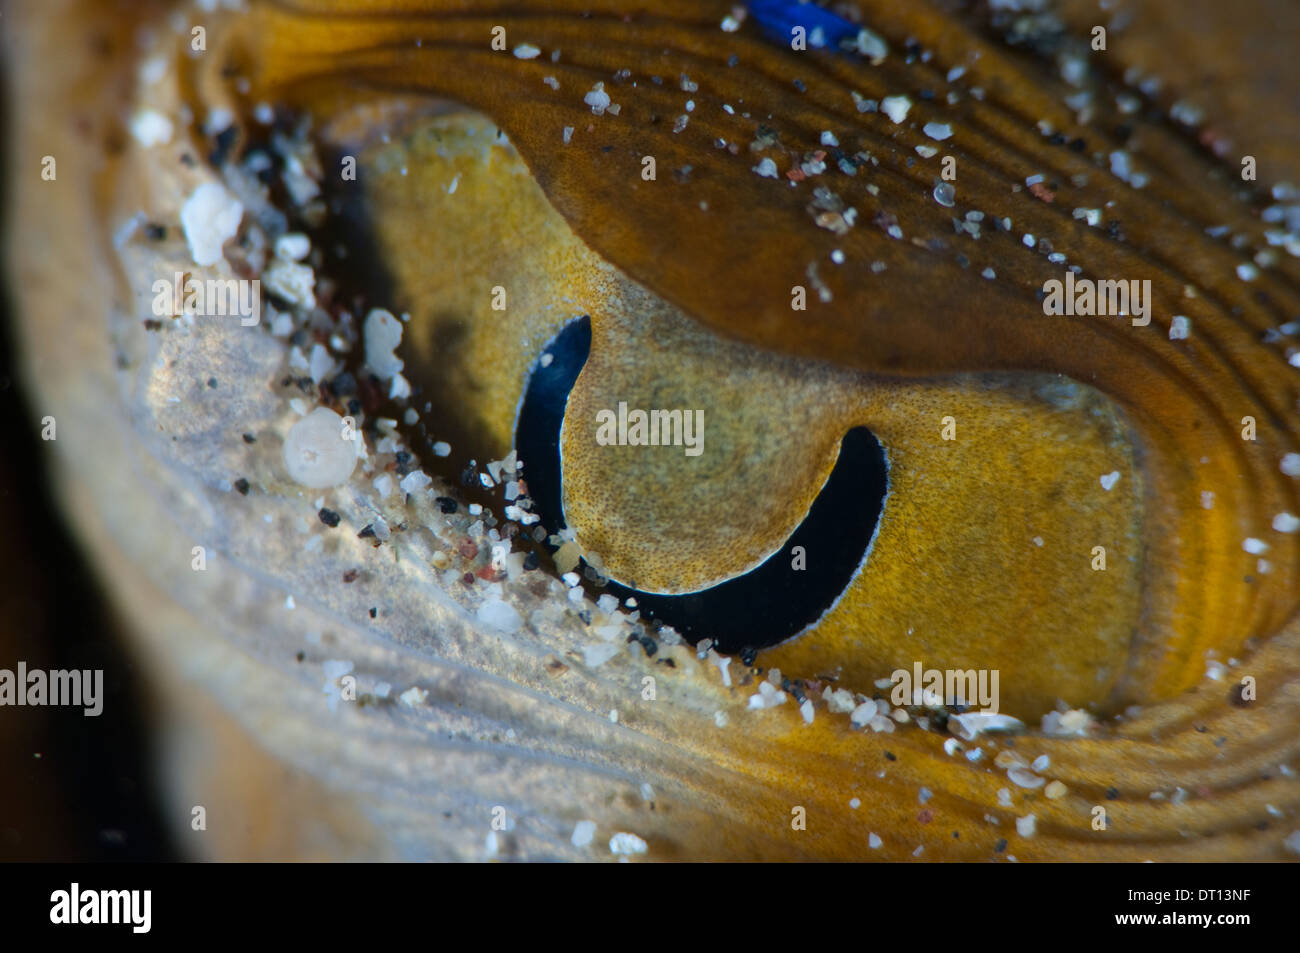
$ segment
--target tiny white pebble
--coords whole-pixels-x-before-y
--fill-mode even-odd
[[[1117,471],[1113,471],[1100,477],[1100,483],[1104,490],[1109,491],[1114,487],[1120,478],[1120,473]]]
[[[947,124],[932,122],[928,122],[923,126],[923,130],[926,135],[933,139],[942,141],[948,139],[952,134],[951,126]]]
[[[908,97],[900,95],[884,97],[880,102],[880,111],[884,112],[894,123],[902,123],[906,117],[912,105],[911,101]]]
[[[888,45],[883,38],[871,30],[863,28],[859,30],[856,42],[858,52],[876,64],[883,60],[888,55]]]
[[[634,834],[626,832],[617,832],[610,838],[609,845],[610,852],[617,855],[645,854],[647,850],[647,843],[641,838]]]
[[[1035,789],[1044,785],[1045,780],[1022,766],[1017,765],[1008,769],[1007,776],[1017,786],[1029,789]]]
[[[1029,838],[1034,836],[1036,828],[1036,816],[1032,814],[1023,817],[1017,818],[1016,823],[1017,833],[1024,838]]]
[[[234,113],[223,107],[216,107],[207,114],[203,126],[204,133],[210,136],[216,136],[230,127],[234,121]]]
[[[199,185],[182,206],[180,214],[181,224],[194,262],[201,266],[211,265],[223,259],[222,245],[236,234],[243,214],[243,205],[219,183],[208,182]]]
[[[158,82],[167,74],[168,62],[166,58],[160,56],[148,60],[141,64],[139,70],[139,80],[144,85],[151,85]]]
[[[342,417],[327,408],[319,407],[295,423],[290,429],[283,446],[282,457],[291,479],[308,488],[321,489],[336,486],[346,481],[351,475],[357,462],[357,452],[355,430],[348,438]]]
[[[408,707],[413,707],[423,704],[426,700],[428,696],[428,692],[416,686],[413,686],[399,695],[399,700]]]
[[[572,845],[576,847],[586,847],[592,843],[596,830],[596,826],[595,822],[588,820],[583,820],[576,823],[571,838]]]
[[[432,482],[432,478],[420,470],[415,470],[403,477],[398,484],[403,493],[410,495],[415,495],[428,488]]]
[[[173,130],[172,122],[165,116],[153,109],[142,109],[133,116],[130,125],[131,133],[141,145],[147,148],[159,145],[164,145],[171,141]]]
[[[1282,512],[1275,515],[1272,524],[1273,529],[1278,532],[1289,534],[1297,532],[1300,528],[1300,519],[1288,512]]]
[[[1261,555],[1269,550],[1269,545],[1263,541],[1252,537],[1244,540],[1242,544],[1243,550],[1253,555]]]
[[[603,82],[597,82],[593,88],[584,95],[584,102],[591,107],[591,111],[597,115],[602,115],[611,103],[611,98],[604,88]]]
[[[524,43],[519,45],[514,48],[513,53],[516,58],[527,60],[537,57],[541,52],[539,48],[531,44]]]
[[[308,236],[301,233],[286,233],[277,239],[275,245],[275,256],[294,263],[307,257],[311,250],[311,244]]]
[[[386,380],[396,377],[404,367],[404,362],[395,356],[394,351],[401,343],[403,332],[402,324],[391,312],[380,308],[370,309],[366,317],[363,330],[367,364],[379,377]]]

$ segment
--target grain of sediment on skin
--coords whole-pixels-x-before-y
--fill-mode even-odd
[[[1044,785],[1046,780],[1027,769],[1020,766],[1013,766],[1007,770],[1007,776],[1015,785],[1028,789],[1035,789]]]
[[[181,224],[192,258],[198,266],[211,266],[222,260],[224,243],[235,236],[243,215],[243,205],[219,183],[207,182],[197,187],[181,208]]]
[[[884,113],[895,123],[900,124],[905,120],[912,105],[911,101],[907,96],[897,95],[883,98],[879,104],[880,111]]]
[[[610,838],[609,847],[610,852],[616,855],[628,856],[645,854],[648,849],[647,842],[635,834],[628,832],[617,832]]]
[[[603,82],[597,82],[584,96],[584,101],[591,109],[592,113],[599,116],[604,114],[612,104],[611,98],[605,90]]]
[[[286,438],[283,450],[283,458],[290,477],[296,482],[311,488],[326,488],[339,485],[350,477],[358,461],[355,433],[349,434],[342,418],[329,408],[319,407],[293,425]]]
[[[595,821],[583,820],[576,823],[570,839],[573,846],[580,848],[589,846],[594,839],[597,827]]]

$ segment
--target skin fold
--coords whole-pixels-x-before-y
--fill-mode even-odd
[[[508,854],[576,859],[566,840],[576,818],[643,835],[651,859],[1282,860],[1298,806],[1300,537],[1272,529],[1275,514],[1300,512],[1300,484],[1279,463],[1300,448],[1296,375],[1286,338],[1265,332],[1300,317],[1300,270],[1287,253],[1246,282],[1238,269],[1267,246],[1261,214],[1273,183],[1295,180],[1294,70],[1260,32],[1297,18],[1288,4],[1252,3],[1253,17],[1196,4],[1138,4],[1103,52],[1087,52],[1091,26],[1122,16],[1079,1],[1060,4],[1052,42],[1005,43],[1008,26],[962,4],[857,2],[857,15],[890,45],[884,61],[788,49],[749,22],[721,31],[731,3],[456,3],[427,0],[259,3],[210,20],[208,53],[175,56],[175,97],[195,111],[269,101],[310,112],[330,154],[359,154],[366,223],[394,295],[413,316],[404,356],[449,422],[455,448],[482,461],[505,454],[528,365],[564,320],[547,302],[593,316],[593,353],[569,401],[576,420],[627,395],[647,406],[704,406],[718,451],[746,454],[752,491],[742,509],[721,473],[692,484],[684,456],[653,468],[585,446],[566,421],[564,476],[573,526],[614,575],[685,591],[745,570],[789,536],[829,471],[839,437],[854,424],[872,427],[898,467],[871,559],[823,625],[758,657],[757,667],[857,690],[909,661],[1003,669],[1005,709],[1031,725],[1059,699],[1108,717],[1088,738],[983,738],[980,762],[945,752],[943,734],[904,724],[889,734],[864,732],[822,709],[808,725],[793,705],[748,712],[760,673],[703,659],[683,644],[611,669],[586,671],[570,621],[545,611],[505,640],[461,612],[428,561],[447,537],[431,507],[411,509],[409,555],[372,573],[396,607],[379,633],[339,622],[337,638],[365,665],[428,686],[435,701],[412,722],[322,718],[308,700],[316,684],[285,661],[302,622],[270,617],[192,619],[258,587],[291,586],[322,618],[352,618],[347,595],[312,587],[342,560],[372,558],[358,541],[290,566],[293,547],[200,486],[221,469],[253,472],[266,507],[294,506],[294,490],[272,464],[201,449],[224,409],[168,416],[168,368],[217,366],[248,398],[238,410],[278,435],[287,412],[268,393],[278,354],[217,333],[153,350],[126,303],[155,267],[139,250],[113,248],[111,228],[136,205],[162,210],[193,183],[122,144],[120,126],[78,127],[71,104],[92,88],[102,116],[121,116],[135,94],[129,25],[155,21],[146,4],[117,21],[65,3],[101,51],[37,83],[30,60],[55,33],[56,13],[20,3],[15,163],[60,148],[62,185],[45,196],[14,188],[16,220],[40,238],[8,246],[33,390],[60,404],[88,443],[56,447],[86,540],[139,627],[138,645],[171,705],[232,723],[208,730],[223,751],[242,742],[263,754],[239,783],[177,766],[177,777],[231,803],[271,803],[281,769],[331,813],[326,845],[281,838],[278,853],[472,858],[486,830],[470,821],[509,792],[521,821]],[[1067,266],[1047,259],[1044,238],[1086,277],[1151,280],[1152,318],[1045,316],[1038,292]],[[819,177],[858,218],[843,234],[819,226],[808,208],[816,182],[786,180],[830,130],[844,149],[876,161]],[[220,586],[168,568],[204,525],[233,567]],[[1003,749],[1048,758],[1063,797],[1016,789],[993,759]],[[1082,124],[1053,58],[1061,49],[1087,57],[1094,116]],[[1114,97],[1127,70],[1162,78],[1147,107],[1120,115]],[[114,498],[174,529],[150,537],[115,526]],[[483,302],[496,284],[523,289],[506,335]],[[84,264],[100,292],[61,287],[51,247]],[[912,99],[904,122],[856,109],[853,95]],[[114,383],[104,323],[143,386]],[[934,201],[943,155],[956,157],[955,207]],[[1149,178],[1139,189],[1111,174],[1111,154],[1123,150]],[[1206,112],[1193,129],[1167,116],[1186,91]],[[620,109],[597,117],[582,96],[599,81]],[[667,686],[653,706],[628,701],[646,673]],[[502,129],[508,144],[469,148],[467,129]],[[952,218],[983,211],[981,238],[956,233]],[[1087,564],[1096,541],[1113,549],[1104,581]],[[1222,682],[1204,679],[1209,657],[1240,659]],[[1258,701],[1232,703],[1239,676],[1255,678]],[[955,416],[961,436],[949,447],[939,437],[942,417]],[[226,673],[200,680],[202,702],[180,689],[197,671]],[[1259,182],[1241,182],[1239,158],[1258,157]],[[168,628],[141,604],[176,603]],[[322,766],[342,756],[353,770],[325,781]],[[1266,574],[1243,540],[1268,542]],[[466,191],[457,205],[442,186],[459,173]],[[539,581],[520,599],[562,600]],[[1170,339],[1172,316],[1189,318],[1190,336]],[[1029,548],[1038,521],[1057,547]],[[1034,836],[1017,836],[1014,819],[1033,813]],[[494,25],[505,25],[508,51],[488,45]],[[544,51],[532,60],[508,52],[525,41]],[[780,170],[777,180],[752,171],[765,156]],[[793,287],[807,287],[807,310],[791,309]],[[928,122],[950,124],[951,139],[928,137]],[[1071,213],[1104,208],[1101,228]],[[1114,492],[1096,484],[1112,468],[1122,474]],[[257,853],[254,835],[223,850]],[[631,792],[651,782],[655,810]],[[145,494],[132,472],[170,492]],[[432,823],[450,805],[456,830]],[[1230,53],[1262,43],[1259,59]]]

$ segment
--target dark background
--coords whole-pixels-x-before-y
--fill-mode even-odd
[[[7,266],[0,273],[0,668],[16,671],[19,660],[37,669],[104,669],[105,705],[99,717],[85,717],[81,708],[0,706],[0,861],[170,860],[178,857],[163,824],[151,768],[139,677],[125,652],[114,615],[52,498],[51,450],[39,437],[40,415],[28,404],[18,372]],[[7,235],[7,204],[0,194],[0,235]],[[7,128],[7,96],[0,95],[0,128]],[[7,182],[5,157],[0,153],[0,181]]]

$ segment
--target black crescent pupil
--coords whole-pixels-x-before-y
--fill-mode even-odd
[[[887,468],[883,449],[869,429],[857,427],[844,434],[836,464],[805,519],[774,554],[752,571],[699,592],[681,595],[650,594],[609,579],[603,590],[623,600],[634,596],[642,615],[669,624],[693,643],[708,637],[719,651],[730,654],[772,646],[803,630],[832,606],[860,566],[872,538],[887,491]],[[586,360],[591,342],[590,320],[585,316],[569,323],[543,351],[553,358],[547,366],[536,365],[527,386],[518,421],[515,442],[536,515],[551,534],[565,526],[561,502],[561,478],[558,442],[568,396]],[[796,547],[802,547],[804,568],[797,568]]]

